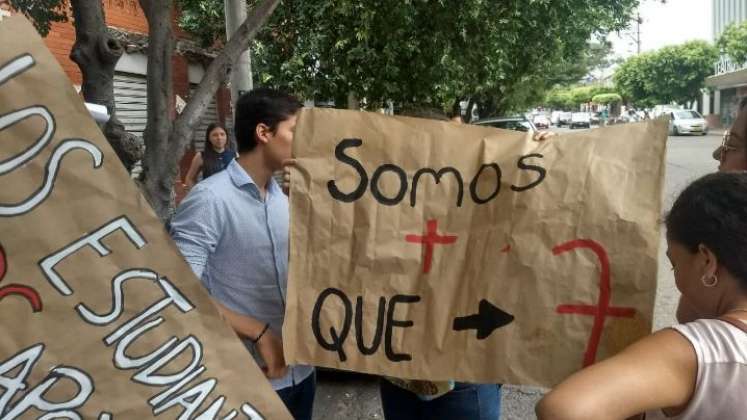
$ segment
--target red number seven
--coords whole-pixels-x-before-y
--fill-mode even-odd
[[[0,300],[1,300],[10,295],[17,295],[26,299],[32,307],[33,312],[38,312],[42,311],[42,302],[38,293],[32,288],[28,286],[17,284],[8,284],[10,285],[0,287]],[[0,247],[0,281],[1,283],[7,272],[7,260],[5,252],[1,244]]]
[[[557,255],[577,249],[589,249],[594,252],[600,263],[599,297],[597,305],[587,305],[569,304],[559,305],[555,310],[561,314],[580,314],[594,317],[594,321],[584,357],[583,366],[586,367],[594,363],[606,317],[623,317],[630,318],[635,317],[635,308],[610,307],[611,293],[611,278],[609,258],[607,252],[601,244],[591,240],[578,239],[553,247],[553,254]]]

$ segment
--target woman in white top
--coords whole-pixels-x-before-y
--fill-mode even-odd
[[[683,420],[723,420],[747,418],[747,172],[711,174],[697,180],[680,194],[666,220],[668,252],[677,287],[697,312],[707,318],[665,329],[638,341],[617,355],[574,374],[551,391],[536,407],[539,420],[627,419],[649,410],[662,409],[667,416]]]

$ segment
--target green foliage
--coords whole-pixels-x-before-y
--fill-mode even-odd
[[[53,22],[63,22],[67,20],[68,14],[67,4],[65,0],[10,0],[11,6],[16,10],[22,13],[32,21],[39,33],[43,36],[47,35]]]
[[[594,96],[590,101],[596,104],[606,105],[618,103],[622,103],[622,98],[619,94],[615,93],[607,93],[605,94],[599,94]]]
[[[178,23],[182,28],[196,37],[204,47],[211,47],[217,40],[225,41],[225,23],[224,0],[179,0],[180,15],[179,13]]]
[[[619,96],[613,88],[609,87],[591,85],[593,86],[583,86],[555,87],[547,94],[544,100],[544,104],[549,108],[567,110],[578,109],[579,105],[592,102],[599,103],[594,100],[597,97],[607,95],[614,95]]]
[[[547,94],[544,101],[545,106],[552,109],[561,110],[570,110],[574,108],[574,104],[569,89],[557,87],[550,90]]]
[[[739,23],[734,23],[728,26],[717,41],[717,46],[733,60],[737,63],[742,63],[747,62],[747,21]]]
[[[705,78],[712,74],[714,64],[718,58],[718,51],[715,47],[704,41],[691,41],[680,45],[667,47],[656,51],[642,54],[632,57],[625,62],[617,69],[613,78],[618,90],[626,100],[630,101],[639,106],[649,107],[657,104],[676,103],[683,104],[697,99],[704,84]]]
[[[568,85],[576,83],[587,75],[591,73],[608,67],[617,61],[612,58],[613,48],[611,42],[604,40],[599,41],[590,41],[577,57],[570,60],[561,60],[556,67],[556,73],[553,77],[553,82],[560,85]]]
[[[405,106],[414,104],[449,109],[455,101],[471,98],[480,103],[481,114],[519,110],[542,100],[547,88],[568,79],[577,80],[606,57],[607,45],[602,44],[592,52],[587,44],[590,36],[625,27],[638,0],[421,0],[387,0],[377,1],[345,0],[285,0],[277,9],[253,46],[255,78],[260,84],[286,87],[302,96],[344,104],[349,92],[364,100],[364,106],[375,109],[390,99]],[[215,0],[181,0],[182,26],[198,36],[207,44],[223,37],[223,30],[216,20],[222,13],[222,2]],[[249,7],[257,0],[249,0]]]

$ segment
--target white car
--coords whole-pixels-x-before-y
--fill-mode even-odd
[[[697,111],[687,110],[675,110],[670,113],[669,131],[671,135],[677,136],[684,134],[691,134],[706,135],[708,131],[708,127],[704,118]]]
[[[570,128],[573,129],[577,127],[581,127],[590,128],[591,126],[591,117],[590,113],[586,112],[576,112],[571,114]]]
[[[559,126],[560,122],[560,118],[562,113],[561,111],[553,111],[551,114],[551,119],[550,117],[551,123],[552,125]]]

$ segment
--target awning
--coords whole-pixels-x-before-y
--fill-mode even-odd
[[[730,88],[747,85],[747,68],[740,70],[706,78],[705,83],[707,87],[717,88],[721,89]]]

